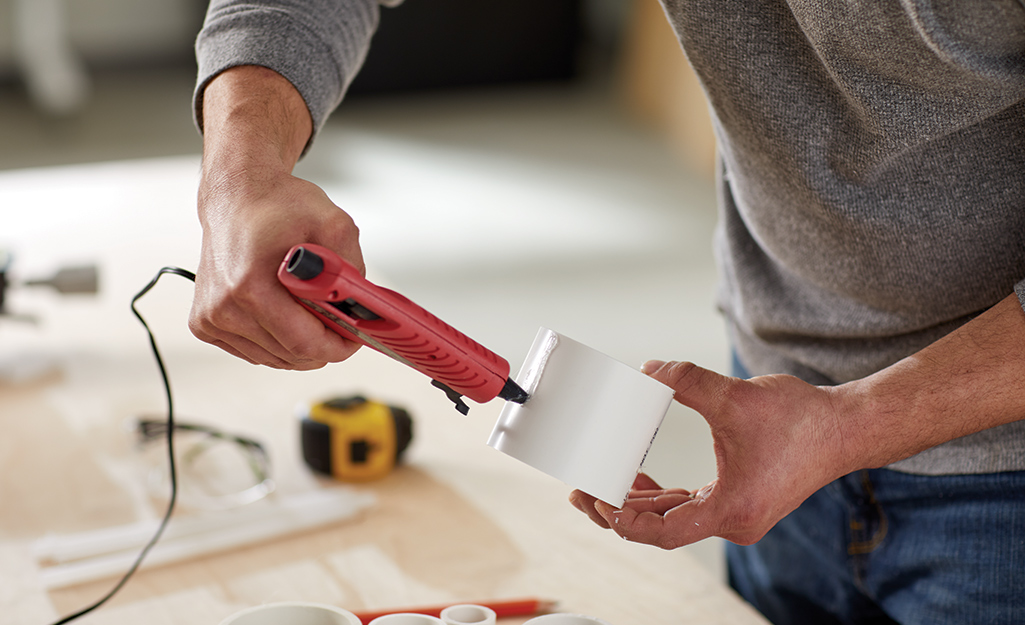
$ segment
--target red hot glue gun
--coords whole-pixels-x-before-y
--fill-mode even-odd
[[[530,396],[509,377],[510,366],[508,362],[396,292],[375,285],[364,278],[356,268],[328,249],[314,244],[301,244],[290,249],[278,270],[278,279],[301,304],[323,321],[326,326],[346,338],[366,345],[423,373],[454,402],[457,410],[465,415],[470,409],[461,398],[466,397],[483,404],[497,397],[523,404]]]

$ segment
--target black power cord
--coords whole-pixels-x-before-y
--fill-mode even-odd
[[[196,278],[195,273],[176,267],[163,267],[145,287],[132,298],[131,305],[132,311],[146,330],[153,353],[161,375],[166,395],[167,405],[166,432],[171,491],[167,509],[157,530],[153,536],[141,551],[133,564],[116,585],[103,597],[91,605],[57,621],[52,625],[63,625],[89,613],[100,607],[117,594],[138,569],[149,552],[158,541],[168,525],[174,509],[178,492],[173,437],[175,425],[172,395],[168,375],[153,334],[148,325],[136,308],[136,302],[152,289],[163,274],[168,273],[181,276],[194,282]]]

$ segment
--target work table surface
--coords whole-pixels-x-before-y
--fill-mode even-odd
[[[201,423],[257,439],[269,448],[279,498],[320,489],[348,489],[373,495],[374,503],[351,519],[263,543],[138,572],[112,601],[80,622],[113,625],[132,623],[214,625],[233,612],[269,601],[314,601],[357,610],[533,596],[556,601],[559,610],[599,616],[613,625],[756,624],[765,622],[688,554],[629,543],[594,525],[567,502],[569,487],[485,446],[502,403],[474,404],[465,418],[426,378],[366,348],[350,360],[312,372],[287,372],[252,366],[194,339],[185,328],[193,285],[175,276],[166,276],[139,305],[164,351],[179,420]],[[92,258],[100,263],[102,292],[99,298],[61,298],[54,295],[17,296],[8,304],[41,317],[36,325],[0,319],[0,353],[7,369],[24,365],[29,372],[0,383],[0,621],[14,625],[45,625],[98,599],[117,581],[117,577],[46,591],[30,546],[37,538],[119,525],[161,515],[161,503],[146,490],[138,450],[124,424],[141,415],[163,418],[166,412],[162,386],[143,330],[128,310],[131,297],[165,263],[193,268],[200,235],[192,217],[168,216],[157,244],[120,236],[132,223],[110,226],[126,209],[16,230],[16,243],[34,251],[46,245],[53,259]],[[312,401],[358,393],[406,408],[414,419],[414,438],[403,465],[381,480],[348,486],[314,476],[300,460],[296,408]],[[195,188],[174,188],[187,205]],[[527,618],[508,618],[501,623],[520,624]],[[184,507],[179,518],[200,513]]]

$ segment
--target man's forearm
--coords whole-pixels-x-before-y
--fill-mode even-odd
[[[836,387],[842,405],[838,413],[839,426],[849,446],[845,452],[853,468],[878,467],[905,458],[946,441],[1025,418],[1025,314],[1017,297],[1012,294],[967,324],[917,353],[869,377]]]
[[[312,119],[304,101],[298,91],[281,75],[269,69],[257,66],[241,66],[227,70],[211,81],[204,91],[202,109],[204,163],[203,168],[205,184],[219,186],[236,182],[240,177],[255,178],[290,173],[300,157],[312,134]]]
[[[245,66],[225,71],[208,84],[203,95],[204,148],[202,178],[198,195],[198,212],[204,232],[190,324],[195,336],[249,362],[287,369],[310,369],[346,359],[359,346],[326,329],[319,320],[303,311],[276,278],[277,267],[286,251],[298,242],[318,243],[337,251],[359,268],[363,268],[356,225],[318,186],[290,174],[312,133],[312,120],[302,97],[285,78],[263,67]]]

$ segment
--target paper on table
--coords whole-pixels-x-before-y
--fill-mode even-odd
[[[525,404],[506,403],[487,444],[492,447],[591,495],[617,506],[622,505],[672,400],[673,390],[635,369],[547,328],[541,327],[515,381],[532,395]]]

